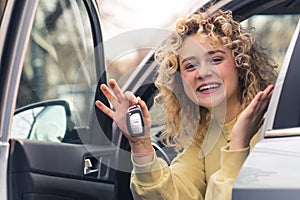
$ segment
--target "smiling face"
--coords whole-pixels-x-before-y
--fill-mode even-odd
[[[210,47],[206,41],[205,43],[205,35],[201,35],[201,41],[198,34],[193,34],[184,40],[182,48],[180,52],[179,65],[180,63],[180,71],[183,83],[184,89],[188,97],[194,102],[209,109],[215,108],[225,105],[227,110],[237,110],[240,106],[240,94],[238,72],[230,49],[221,46],[214,48]]]

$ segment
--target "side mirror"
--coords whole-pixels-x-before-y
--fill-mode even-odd
[[[11,135],[12,138],[16,138],[36,140],[42,141],[59,142],[63,142],[65,135],[74,129],[74,123],[71,123],[71,116],[70,107],[67,101],[61,100],[51,100],[49,101],[39,102],[17,109],[14,114]]]

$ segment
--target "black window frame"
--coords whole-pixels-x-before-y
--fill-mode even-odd
[[[275,116],[273,125],[273,129],[279,129],[299,127],[300,125],[300,89],[296,86],[300,86],[300,77],[299,79],[300,71],[299,65],[300,61],[300,35],[298,34],[297,40],[294,47],[289,64],[288,70],[287,70],[282,89],[278,103]]]

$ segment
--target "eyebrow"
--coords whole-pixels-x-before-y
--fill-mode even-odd
[[[181,63],[184,64],[185,62],[189,62],[191,60],[196,60],[197,59],[196,56],[189,56],[191,57],[184,58]]]
[[[208,55],[212,55],[216,53],[219,53],[226,54],[225,51],[217,49],[217,50],[208,51],[207,53]]]
[[[207,53],[208,55],[212,55],[218,53],[226,54],[225,51],[217,49],[217,50],[208,51]],[[181,63],[182,63],[182,64],[191,60],[195,60],[198,58],[195,56],[189,56],[191,57],[184,58]]]

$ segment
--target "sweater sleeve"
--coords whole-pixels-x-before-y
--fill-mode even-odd
[[[169,199],[187,199],[191,200],[196,199],[198,200],[203,198],[205,194],[206,186],[204,167],[204,163],[203,159],[199,159],[199,149],[193,144],[192,146],[176,157],[170,166],[163,160],[155,156],[151,163],[141,166],[134,164],[134,167],[131,179],[131,189],[135,200],[136,199]]]
[[[228,150],[229,146],[226,146],[221,149],[221,151],[220,170],[219,170],[213,174],[210,178],[207,188],[205,199],[210,200],[214,199],[215,200],[228,200],[232,198],[232,187],[236,177],[238,174],[241,168],[249,153],[250,148],[248,147],[243,149],[237,150]]]

